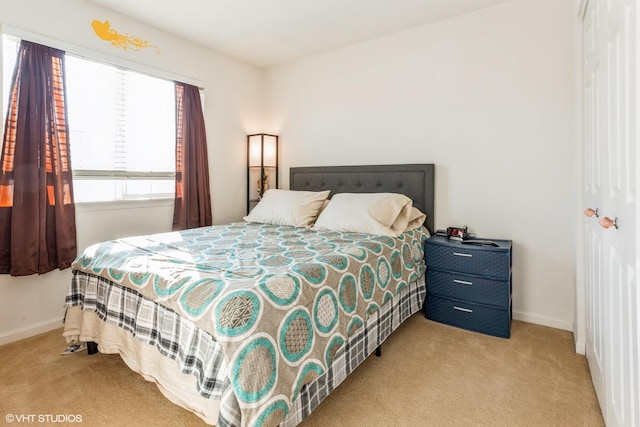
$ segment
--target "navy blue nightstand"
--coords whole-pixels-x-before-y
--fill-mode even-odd
[[[509,339],[512,315],[512,280],[511,276],[512,264],[512,240],[473,239],[463,242],[449,240],[447,236],[435,235],[425,241],[425,260],[427,268],[427,294],[425,304],[425,315],[428,319],[473,331]],[[473,244],[491,242],[496,245]]]

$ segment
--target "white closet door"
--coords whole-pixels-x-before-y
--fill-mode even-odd
[[[636,276],[638,271],[637,246],[639,232],[636,205],[637,187],[636,166],[639,162],[636,147],[638,120],[638,67],[637,0],[590,0],[587,6],[584,23],[585,69],[585,178],[584,199],[586,206],[598,211],[598,216],[585,217],[585,275],[587,314],[587,356],[594,384],[607,426],[640,426],[640,359],[639,348],[640,318],[638,312],[640,301]]]
[[[591,211],[584,221],[585,286],[586,318],[586,353],[595,389],[598,396],[603,414],[606,420],[606,406],[602,404],[606,399],[605,377],[606,373],[605,319],[608,315],[603,278],[603,230],[597,222],[598,216],[602,214],[603,174],[603,156],[606,152],[603,146],[600,124],[602,105],[601,101],[603,73],[601,59],[599,52],[601,35],[599,10],[600,0],[590,0],[584,18],[584,35],[583,39],[585,68],[584,69],[584,120],[585,124],[584,139],[584,203]]]

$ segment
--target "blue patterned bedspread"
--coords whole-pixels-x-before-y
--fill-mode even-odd
[[[240,407],[243,425],[277,425],[286,414],[302,387],[325,372],[339,348],[379,307],[424,274],[423,245],[427,235],[423,228],[407,232],[397,238],[250,223],[235,223],[183,231],[121,239],[90,246],[73,264],[72,269],[98,276],[131,289],[189,319],[213,336],[223,348],[232,386]]]

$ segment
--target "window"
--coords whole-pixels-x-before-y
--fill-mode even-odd
[[[7,112],[9,93],[9,89],[15,65],[17,54],[18,40],[5,36],[2,39],[3,44],[2,49],[2,111],[1,115],[2,119],[2,131],[4,132],[5,117]]]
[[[173,82],[122,68],[86,59],[67,53],[65,63],[69,132],[74,180],[75,202],[93,202],[140,199],[172,198],[175,190],[175,90]],[[13,70],[18,41],[4,36],[3,80],[8,88]],[[5,89],[5,99],[9,92]]]

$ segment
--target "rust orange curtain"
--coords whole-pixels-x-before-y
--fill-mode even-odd
[[[21,41],[10,90],[10,98],[4,132],[3,145],[0,163],[0,273],[21,276],[37,273],[42,274],[57,268],[63,269],[70,266],[76,255],[76,228],[66,109],[64,63],[64,52],[59,50],[25,41]]]
[[[175,86],[176,92],[176,185],[173,224],[173,230],[179,230],[207,226],[212,224],[212,218],[208,166],[207,144],[204,120],[199,89],[192,85],[176,82]]]

